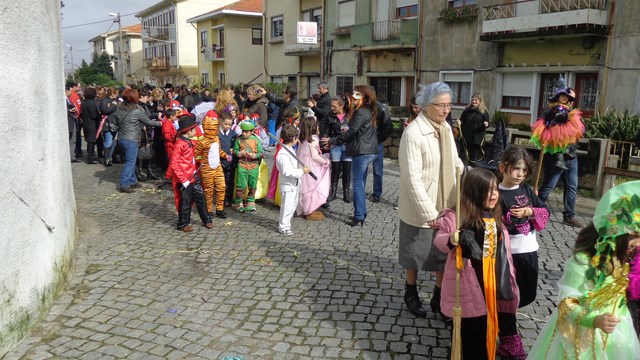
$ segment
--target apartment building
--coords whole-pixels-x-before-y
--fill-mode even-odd
[[[297,85],[299,98],[307,98],[312,94],[317,92],[317,84],[322,78],[322,61],[323,23],[324,13],[322,0],[264,0],[264,27],[265,31],[264,82],[289,83]],[[298,22],[315,23],[315,33],[307,33],[312,28],[301,25],[298,31]]]
[[[557,85],[560,74],[576,92],[575,105],[584,111],[584,116],[608,109],[640,111],[640,94],[638,64],[636,50],[640,44],[638,25],[633,16],[640,12],[640,3],[602,0],[531,0],[526,1],[440,0],[436,1],[423,1],[424,13],[421,29],[422,40],[419,61],[419,82],[446,81],[454,91],[454,114],[459,113],[468,103],[473,92],[482,92],[492,113],[497,110],[510,114],[512,123],[531,124],[547,105],[547,99]]]
[[[135,83],[139,81],[143,81],[147,73],[143,63],[142,43],[141,34],[141,23],[133,26],[127,27],[122,29],[122,61],[119,61],[120,55],[120,35],[117,31],[114,37],[108,38],[114,53],[114,72],[116,79],[124,83]],[[120,68],[122,63],[123,69]]]
[[[418,46],[419,0],[330,0],[326,2],[324,31],[323,72],[330,84],[330,91],[334,94],[349,93],[356,84],[368,84],[376,88],[378,100],[390,106],[405,106],[414,91],[417,71],[416,60]]]
[[[233,2],[226,0],[163,0],[136,14],[142,25],[143,57],[145,66],[149,72],[149,76],[144,81],[156,85],[161,85],[167,82],[178,84],[197,82],[199,77],[198,68],[198,60],[199,52],[197,31],[192,24],[186,21],[191,18],[203,13],[223,6]]]
[[[93,54],[100,55],[105,51],[113,60],[111,63],[116,79],[121,80],[118,74],[120,74],[118,64],[119,50],[119,40],[117,40],[118,44],[114,44],[114,40],[119,38],[119,29],[100,34],[89,40],[93,47]],[[139,61],[141,64],[142,60],[141,53],[137,53],[133,54],[131,49],[137,49],[142,47],[141,36],[141,27],[140,23],[135,25],[127,26],[122,28],[123,38],[125,40],[126,48],[130,49],[125,57],[125,69],[135,68],[139,66],[138,61],[135,57],[139,55],[140,56]],[[125,74],[131,75],[133,71],[125,71]]]
[[[186,20],[197,28],[197,37],[199,49],[198,58],[198,71],[201,83],[205,85],[212,84],[219,87],[225,84],[231,84],[261,82],[263,78],[264,68],[262,0],[242,0]]]

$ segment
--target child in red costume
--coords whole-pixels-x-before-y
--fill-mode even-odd
[[[172,183],[175,196],[179,205],[177,229],[185,232],[189,232],[193,230],[190,224],[191,205],[192,201],[194,202],[204,226],[209,229],[213,227],[211,220],[207,213],[203,192],[196,170],[194,154],[194,145],[189,138],[196,135],[196,124],[194,115],[188,113],[180,115],[178,134],[174,148],[171,155],[170,166],[172,177]]]

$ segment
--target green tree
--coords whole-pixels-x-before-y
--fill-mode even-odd
[[[110,86],[114,84],[113,80],[114,76],[110,61],[111,61],[110,57],[105,51],[100,55],[93,55],[91,64],[88,64],[83,58],[80,68],[76,71],[75,76],[78,81],[84,84],[93,84]]]

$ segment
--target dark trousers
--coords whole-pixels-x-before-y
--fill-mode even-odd
[[[79,119],[77,120],[76,121],[76,132],[75,137],[76,135],[75,148],[75,153],[78,154],[82,154],[82,131],[80,131],[82,127],[82,126]]]
[[[236,166],[230,166],[228,167],[223,167],[226,188],[225,191],[225,204],[233,204],[234,194],[235,178],[235,174]]]
[[[190,224],[191,206],[192,202],[195,203],[198,212],[203,224],[210,222],[205,203],[203,190],[199,182],[190,184],[185,188],[181,186],[180,195],[178,230]]]
[[[462,358],[465,359],[483,360],[488,358],[486,343],[487,319],[487,315],[470,318],[462,318],[461,325]],[[498,312],[498,318],[499,336],[508,336],[517,334],[516,318],[515,314],[502,313]]]
[[[538,282],[538,255],[536,251],[532,252],[519,254],[512,254],[514,266],[516,273],[516,281],[520,294],[519,308],[523,307],[532,303],[536,298]]]

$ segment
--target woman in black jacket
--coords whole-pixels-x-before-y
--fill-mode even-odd
[[[323,138],[323,142],[335,145],[347,144],[346,155],[353,157],[351,170],[352,178],[354,213],[353,220],[346,223],[352,226],[359,225],[363,225],[367,215],[366,199],[365,194],[365,182],[368,166],[375,158],[378,151],[378,145],[376,127],[376,117],[377,113],[376,106],[377,98],[371,87],[367,85],[358,85],[354,87],[352,95],[354,110],[350,113],[349,120],[349,130],[337,136],[329,138]]]
[[[337,189],[338,183],[342,174],[343,201],[349,203],[352,201],[350,191],[352,157],[346,155],[346,145],[331,145],[329,151],[332,164],[331,171],[331,187],[327,202],[333,201],[337,195]],[[351,98],[351,94],[345,94],[338,98],[338,96],[331,98],[330,105],[331,113],[326,118],[325,130],[328,137],[336,137],[341,135],[349,130],[348,119],[348,113],[350,108]]]
[[[84,99],[82,103],[81,119],[85,140],[87,144],[87,164],[99,164],[100,162],[94,158],[94,148],[96,140],[96,136],[97,128],[101,119],[101,115],[99,110],[99,106],[96,100],[97,92],[95,88],[89,87],[84,90]]]
[[[114,139],[117,132],[115,113],[118,103],[118,93],[116,87],[110,87],[106,89],[106,96],[100,101],[100,111],[106,118],[105,122],[102,128],[102,133],[104,140],[104,166],[112,166],[111,156],[113,153],[111,147],[115,146]]]
[[[463,153],[466,154],[466,162],[473,162],[481,158],[482,148],[487,127],[489,126],[489,114],[482,97],[481,93],[476,93],[472,96],[470,105],[463,111],[460,117],[460,124],[462,135],[462,141]]]

